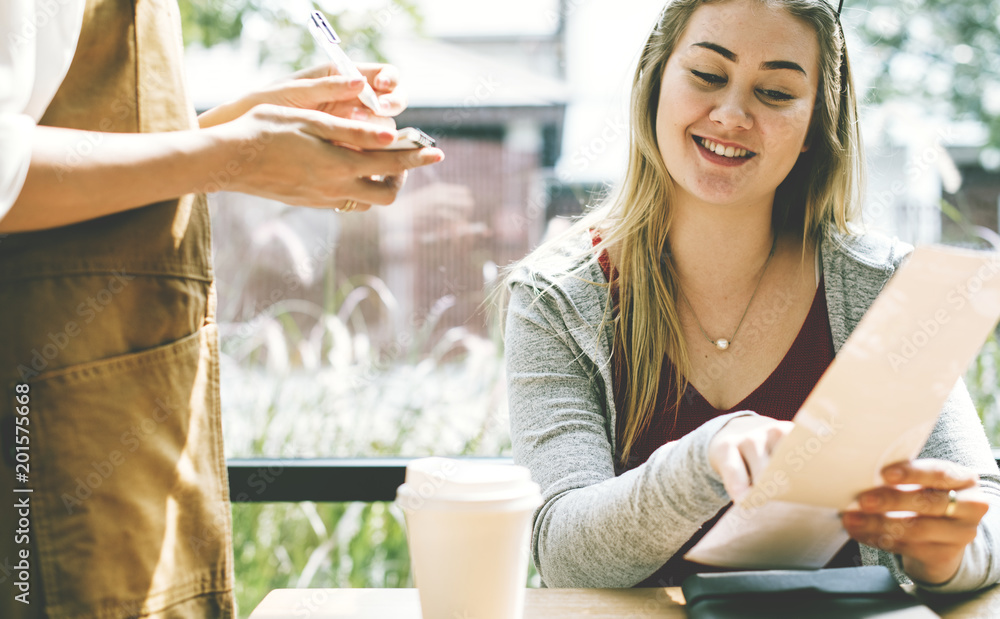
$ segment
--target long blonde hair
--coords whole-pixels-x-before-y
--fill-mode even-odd
[[[634,445],[654,413],[665,355],[674,362],[675,413],[684,391],[690,362],[680,323],[677,305],[677,273],[665,252],[672,216],[671,201],[673,182],[663,162],[656,138],[656,116],[664,66],[698,6],[730,0],[672,0],[666,4],[642,51],[632,84],[629,155],[624,179],[603,202],[559,236],[539,247],[520,264],[539,265],[567,243],[592,229],[600,230],[601,242],[589,253],[592,260],[606,247],[616,247],[618,315],[607,309],[599,334],[610,320],[616,329],[613,355],[621,355],[627,386],[624,396],[624,428],[620,441],[619,462],[625,464]],[[825,0],[757,0],[768,7],[780,7],[811,25],[818,35],[820,78],[809,138],[810,146],[776,190],[773,214],[774,229],[800,231],[805,243],[817,242],[831,225],[843,233],[859,206],[864,164],[857,119],[856,100],[843,34],[834,8]]]

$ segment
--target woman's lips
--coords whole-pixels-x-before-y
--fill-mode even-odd
[[[704,158],[713,163],[731,167],[739,166],[744,164],[751,159],[756,156],[756,153],[745,149],[738,149],[732,146],[724,147],[718,143],[706,138],[695,136],[693,139],[696,144],[699,151]],[[718,154],[718,150],[722,150],[725,154]]]

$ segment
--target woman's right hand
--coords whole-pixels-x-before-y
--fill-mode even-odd
[[[794,425],[791,421],[781,421],[758,415],[750,415],[732,418],[718,431],[709,444],[708,451],[709,463],[720,476],[727,492],[733,501],[738,501],[749,489],[753,482],[763,472],[778,441],[790,432]]]
[[[366,210],[370,204],[391,204],[402,186],[407,170],[441,161],[445,154],[435,148],[400,151],[381,150],[394,140],[394,131],[371,123],[341,118],[322,112],[274,105],[259,105],[234,121],[204,130],[230,142],[234,154],[217,175],[227,183],[215,182],[200,191],[232,190],[281,201],[289,204],[319,208],[341,208],[349,201],[357,202],[361,210]]]

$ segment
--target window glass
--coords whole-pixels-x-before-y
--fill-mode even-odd
[[[397,124],[418,127],[436,137],[447,161],[412,172],[395,205],[348,214],[292,207],[227,191],[211,196],[223,352],[222,387],[227,457],[307,457],[455,455],[509,455],[503,352],[499,321],[488,295],[500,271],[596,202],[623,169],[629,136],[627,104],[636,58],[662,1],[515,0],[471,3],[458,0],[317,2],[331,18],[354,59],[381,59],[399,67],[410,103]],[[942,242],[984,248],[995,242],[1000,208],[1000,5],[988,0],[927,4],[871,0],[861,9],[846,5],[842,18],[856,77],[868,166],[865,224],[913,243]],[[398,513],[385,504],[302,506],[236,505],[238,578],[244,617],[263,593],[277,586],[397,586],[410,584]],[[183,0],[191,97],[202,110],[303,66],[321,62],[303,26],[312,3],[213,3]],[[992,442],[1000,442],[1000,351],[995,338],[988,342],[966,378]]]

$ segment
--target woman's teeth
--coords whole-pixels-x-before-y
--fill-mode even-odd
[[[741,148],[738,149],[731,146],[727,147],[705,138],[699,138],[700,142],[702,146],[718,155],[731,158],[738,157],[746,157],[749,151]]]

